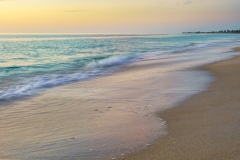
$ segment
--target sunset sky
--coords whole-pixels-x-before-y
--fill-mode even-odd
[[[0,0],[0,33],[179,33],[183,31],[208,31],[226,29],[240,29],[240,0]]]

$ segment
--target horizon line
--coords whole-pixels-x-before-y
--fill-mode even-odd
[[[108,34],[108,35],[112,34],[117,35],[163,35],[176,34],[180,34],[183,32],[175,33],[71,33],[61,32],[63,33],[58,32],[54,33],[55,32],[50,33],[36,32],[32,33],[34,32],[27,33],[27,32],[20,33],[22,32],[17,32],[11,33],[13,32],[7,33],[1,33],[0,31],[0,34],[80,34],[85,35],[83,34],[87,35],[92,34],[104,35]]]

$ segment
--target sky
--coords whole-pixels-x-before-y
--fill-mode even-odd
[[[186,31],[212,31],[230,29],[240,29],[240,0],[0,0],[0,33],[121,33],[141,33],[145,34],[150,33],[180,33]]]

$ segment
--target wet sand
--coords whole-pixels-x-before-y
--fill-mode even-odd
[[[213,75],[218,79],[210,86],[208,90],[195,95],[185,101],[174,108],[171,108],[163,112],[156,113],[160,117],[167,121],[167,127],[168,134],[154,145],[143,151],[125,157],[126,160],[161,160],[159,159],[168,160],[186,160],[190,159],[199,160],[240,160],[240,56],[235,57],[235,58],[218,62],[199,68],[203,70],[211,71]],[[235,48],[234,51],[239,52],[240,48]]]

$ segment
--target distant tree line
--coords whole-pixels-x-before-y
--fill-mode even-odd
[[[240,30],[220,30],[222,31],[218,31],[218,33],[240,33]]]
[[[240,33],[240,30],[220,30],[222,31],[218,31],[204,32],[199,32],[201,31],[195,32],[182,32],[185,33],[191,33],[189,34],[194,33],[195,34],[208,33]]]

